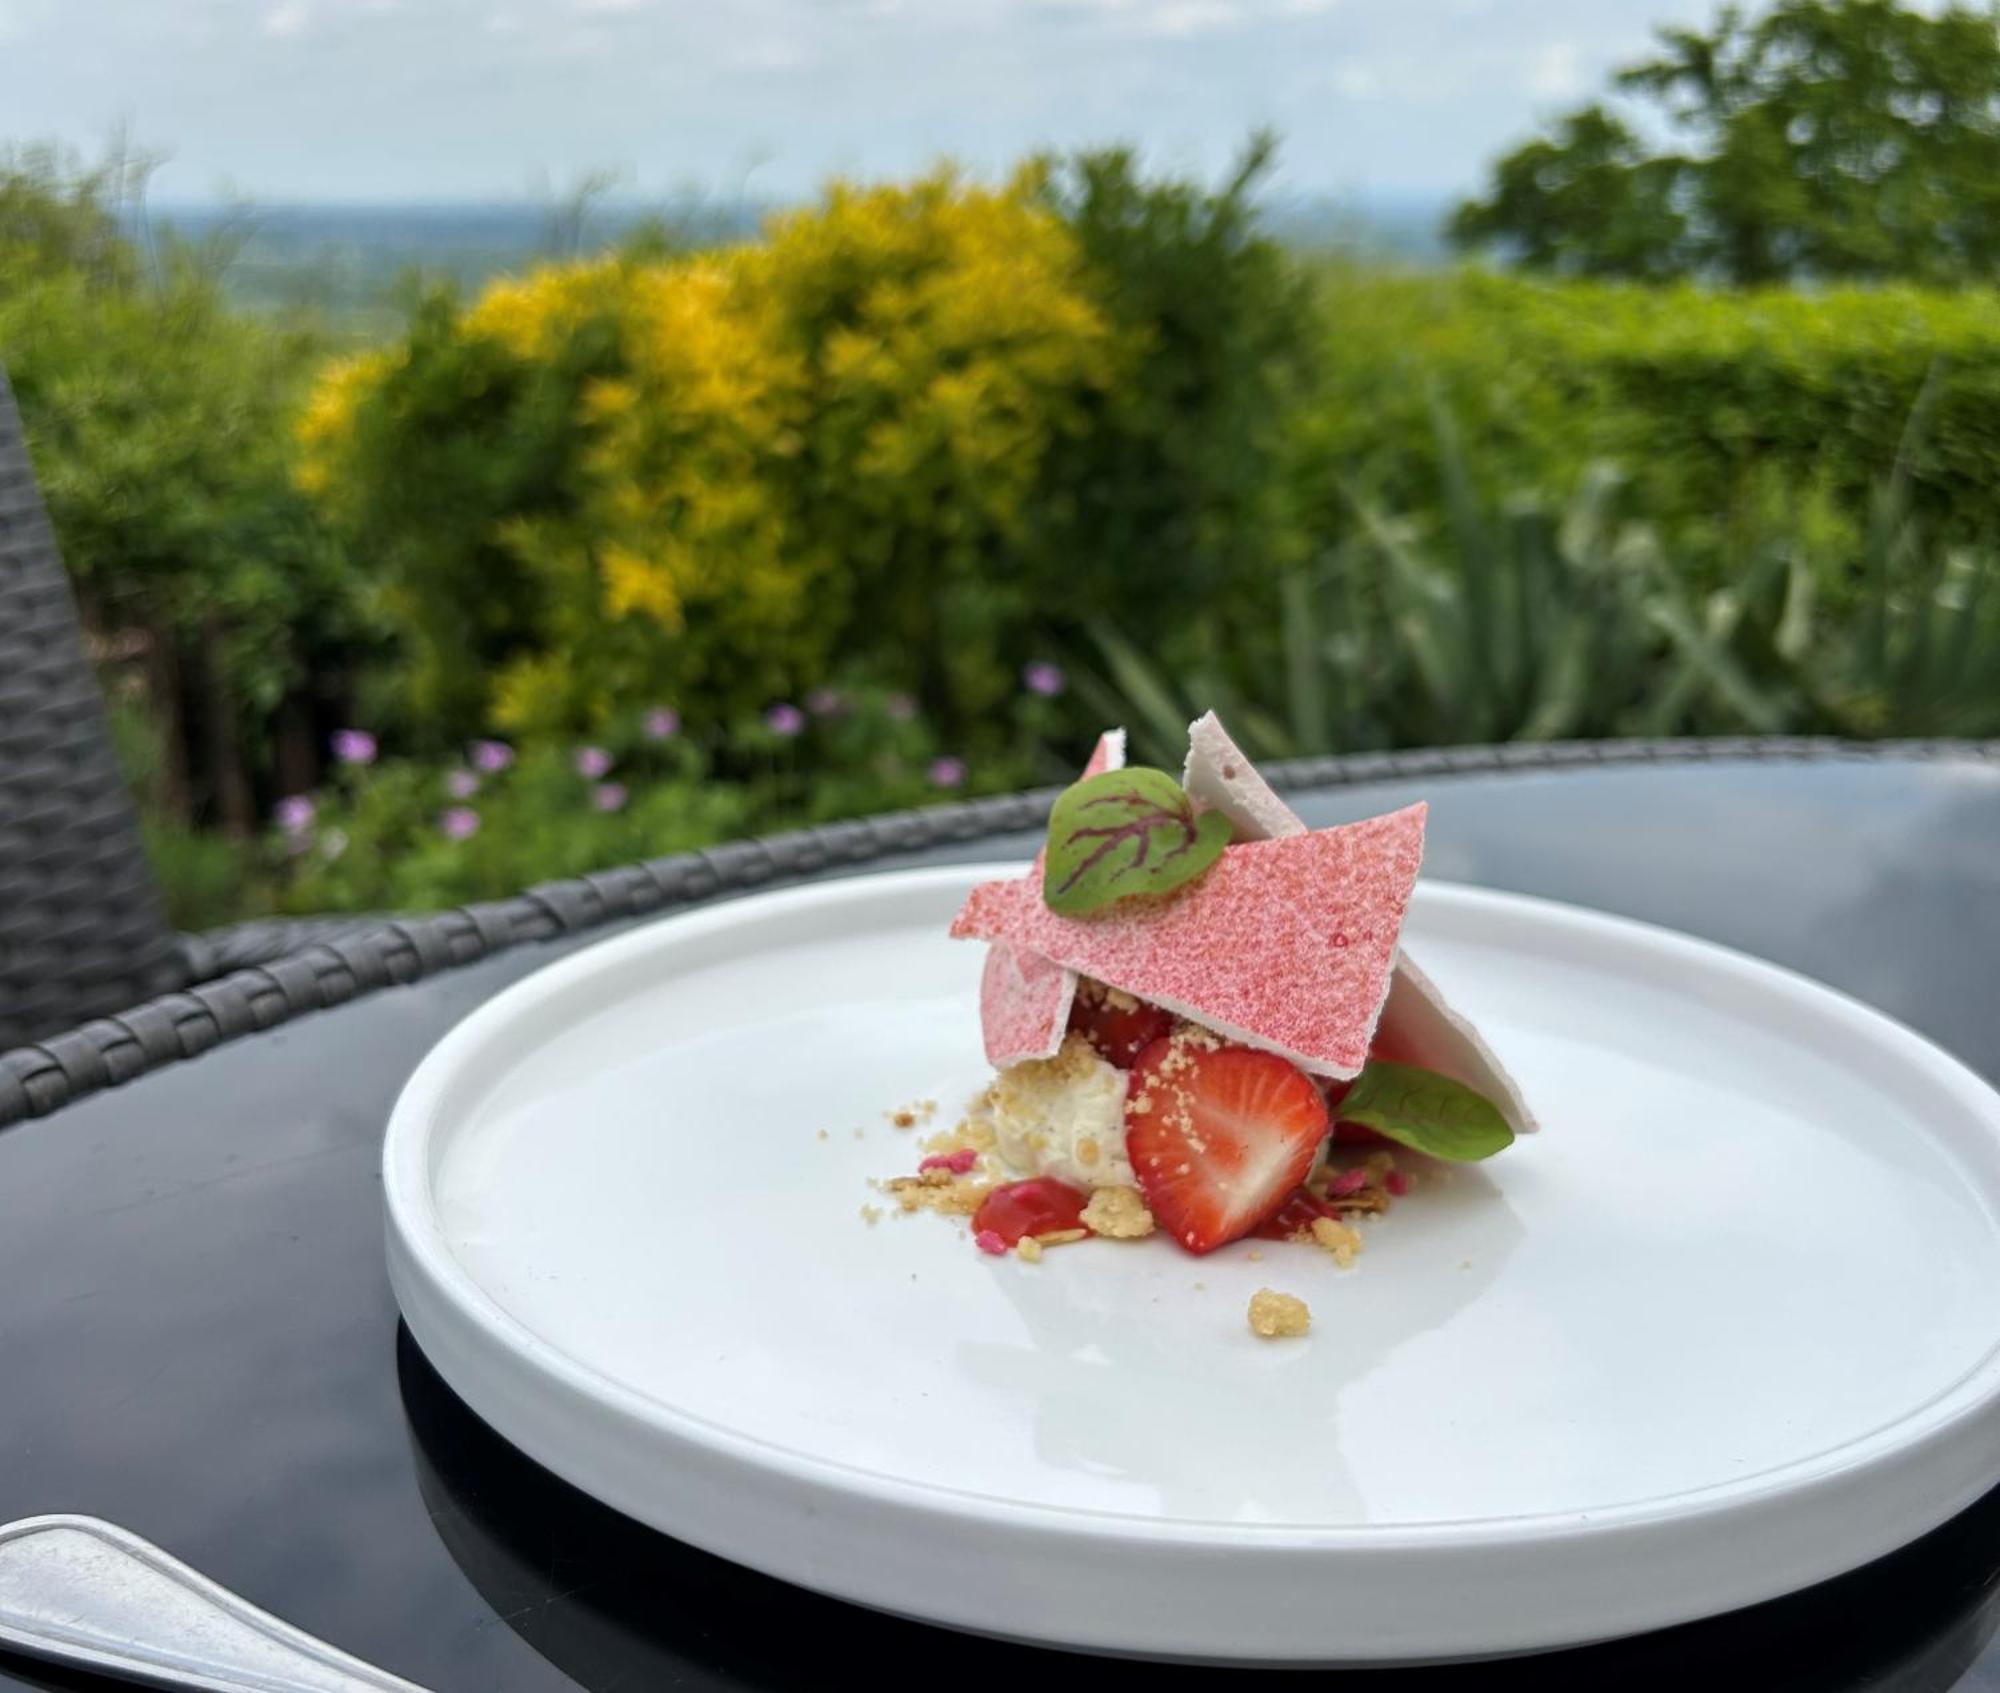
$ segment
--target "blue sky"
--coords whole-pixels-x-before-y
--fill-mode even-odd
[[[153,189],[158,200],[516,198],[560,189],[595,167],[619,170],[629,191],[800,194],[831,173],[900,174],[944,153],[990,169],[1037,145],[1132,139],[1163,166],[1215,170],[1258,123],[1283,133],[1285,190],[1381,197],[1469,188],[1487,157],[1598,84],[1605,69],[1644,50],[1654,23],[1707,19],[1708,0],[0,0],[0,140],[57,137],[94,150],[120,124],[142,145],[170,155]]]

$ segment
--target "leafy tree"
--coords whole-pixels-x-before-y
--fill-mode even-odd
[[[317,774],[313,690],[334,684],[365,636],[361,582],[291,486],[286,421],[321,350],[315,336],[232,313],[212,270],[168,243],[143,256],[129,236],[146,167],[120,155],[91,170],[46,147],[0,156],[0,355],[21,406],[39,478],[93,639],[136,672],[138,715],[157,732],[149,799],[178,823],[201,817],[248,833],[261,803]]]
[[[1567,274],[1647,279],[1697,274],[1749,286],[1806,278],[1913,278],[1947,284],[1992,277],[2000,261],[2000,17],[1953,3],[1933,15],[1891,0],[1780,0],[1759,18],[1724,6],[1711,30],[1672,28],[1659,31],[1660,55],[1617,74],[1617,90],[1657,106],[1678,146],[1654,148],[1602,105],[1588,106],[1497,162],[1488,194],[1457,209],[1449,233],[1462,248],[1498,247],[1531,268]]]
[[[1276,158],[1276,140],[1260,132],[1220,184],[1148,176],[1130,148],[1104,148],[1038,162],[1042,195],[1073,232],[1093,276],[1093,291],[1136,355],[1118,382],[1087,398],[1087,423],[1050,465],[1037,507],[1039,532],[1021,579],[1036,607],[1036,638],[1076,639],[1114,607],[1126,632],[1155,650],[1186,661],[1219,631],[1246,580],[1269,579],[1294,543],[1296,528],[1279,473],[1300,406],[1320,367],[1324,331],[1312,282],[1260,225],[1258,195]]]

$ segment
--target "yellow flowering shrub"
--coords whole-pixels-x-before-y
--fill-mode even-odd
[[[642,263],[615,258],[544,269],[496,284],[468,306],[427,302],[401,346],[328,367],[298,424],[298,484],[373,543],[391,584],[389,608],[410,639],[414,704],[458,734],[482,721],[522,730],[587,728],[629,701],[664,697],[719,716],[789,694],[870,653],[929,654],[949,681],[941,696],[974,711],[1005,677],[962,632],[1025,530],[1046,462],[1118,373],[1121,341],[1092,304],[1073,239],[1025,181],[982,189],[943,172],[906,187],[832,189],[818,207],[774,218],[763,240],[733,251]]]

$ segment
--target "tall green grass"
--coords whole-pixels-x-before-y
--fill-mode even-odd
[[[1350,520],[1341,541],[1280,576],[1261,613],[1193,632],[1190,661],[1171,670],[1108,624],[1096,625],[1079,681],[1098,710],[1131,726],[1140,757],[1177,761],[1189,717],[1214,705],[1255,753],[1274,756],[1401,746],[1635,735],[1819,733],[1853,736],[2000,735],[2000,556],[1989,548],[1929,545],[1909,509],[1907,468],[1921,414],[1892,472],[1879,483],[1862,537],[1846,544],[1790,506],[1765,511],[1723,537],[1716,569],[1687,570],[1670,535],[1629,514],[1625,477],[1608,464],[1588,467],[1565,501],[1481,498],[1451,418],[1436,415],[1441,516],[1424,521],[1390,512],[1350,488],[1340,494]]]

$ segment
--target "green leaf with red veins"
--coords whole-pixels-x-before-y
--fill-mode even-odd
[[[1448,1077],[1413,1066],[1371,1059],[1334,1110],[1339,1122],[1358,1123],[1412,1149],[1445,1160],[1460,1162],[1484,1160],[1512,1144],[1514,1136],[1498,1108],[1478,1092]]]
[[[1218,811],[1197,811],[1191,798],[1167,773],[1140,766],[1098,774],[1072,785],[1057,800],[1050,819],[1043,885],[1045,903],[1066,917],[1089,915],[1127,897],[1166,894],[1197,879],[1218,859],[1232,837],[1232,824]]]

